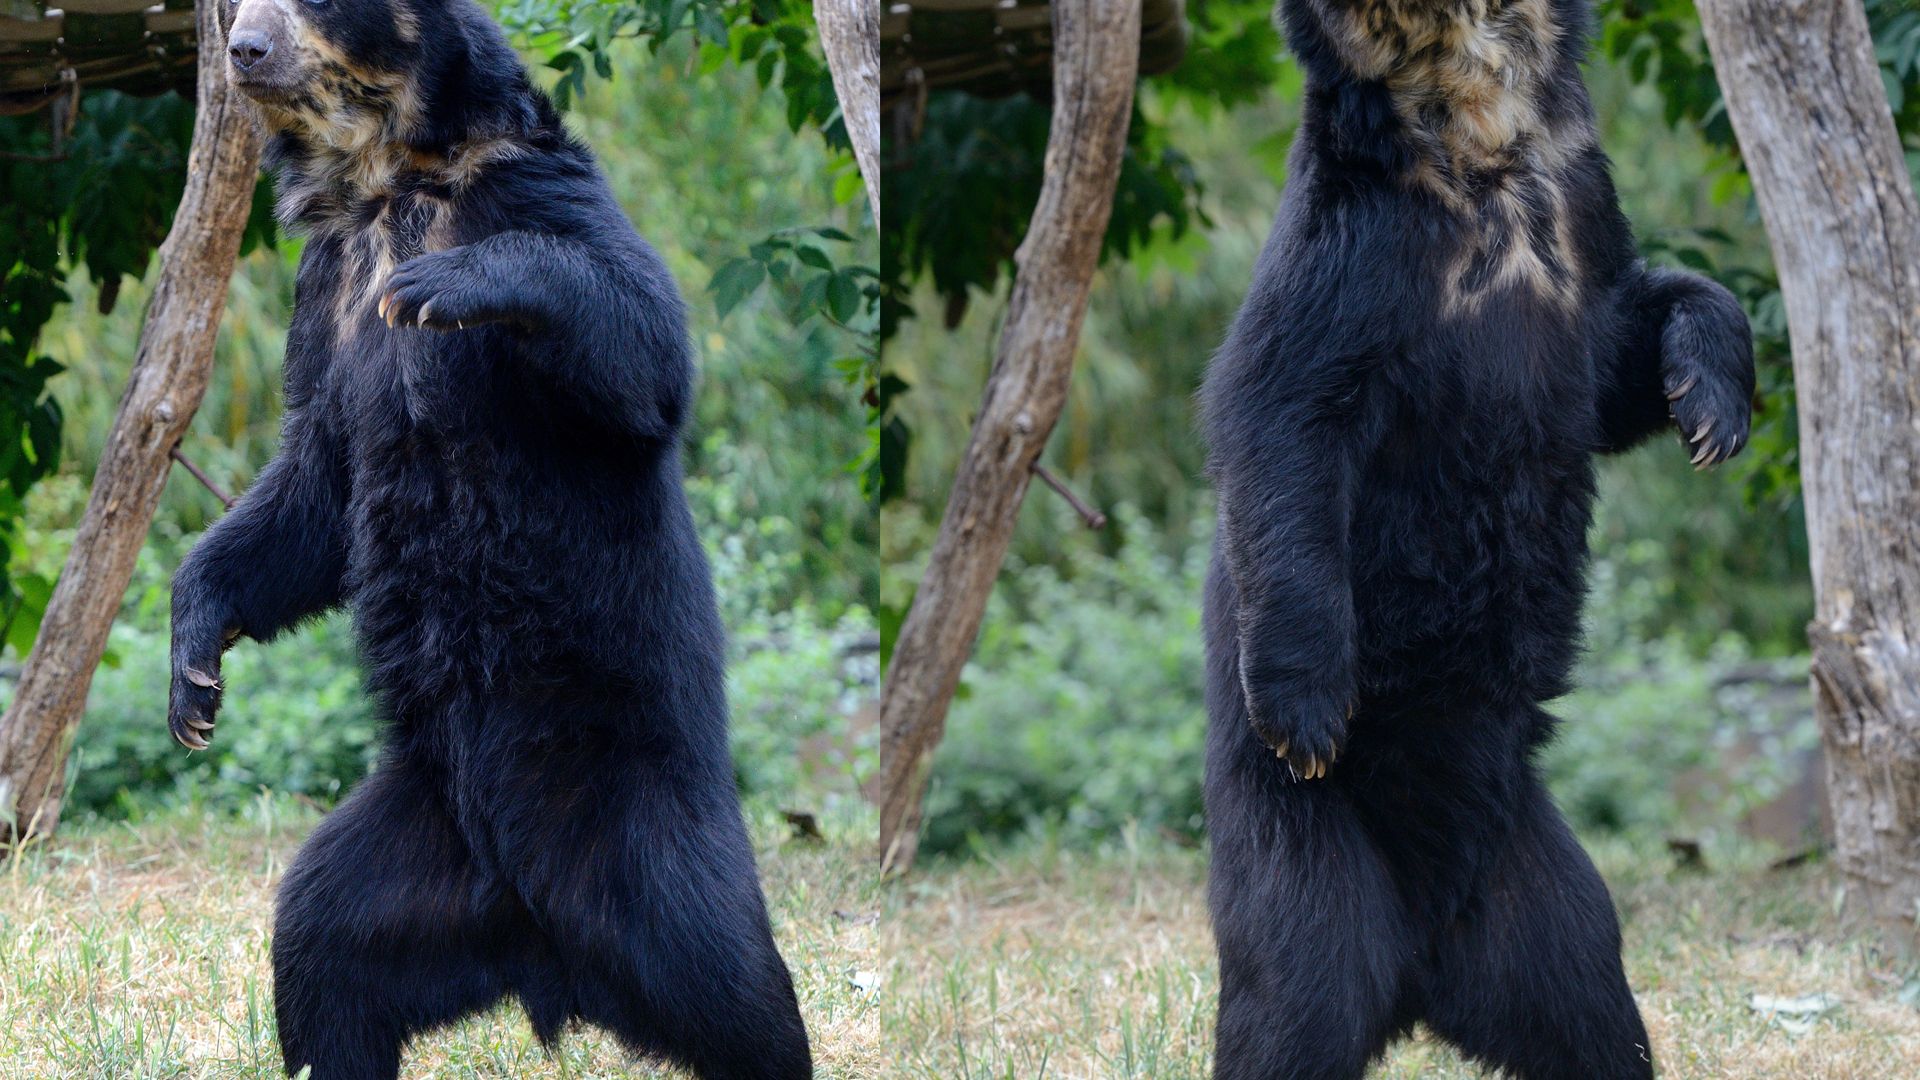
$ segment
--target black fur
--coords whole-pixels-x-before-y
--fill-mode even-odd
[[[288,225],[307,230],[288,345],[283,446],[242,499],[193,549],[174,579],[171,726],[184,743],[203,746],[218,707],[220,653],[239,634],[262,641],[331,606],[352,607],[369,685],[389,723],[381,763],[305,843],[281,885],[273,946],[276,1014],[288,1071],[311,1065],[313,1080],[394,1078],[408,1038],[514,995],[548,1043],[574,1018],[607,1028],[633,1050],[678,1061],[708,1079],[793,1080],[811,1075],[808,1045],[788,973],[775,948],[737,799],[726,738],[722,634],[707,568],[682,491],[679,438],[694,372],[681,301],[664,265],[625,221],[588,150],[569,137],[496,28],[471,0],[338,0],[295,10],[341,57],[274,70],[261,99]],[[322,117],[305,104],[321,93],[353,103],[351,112]],[[339,126],[379,135],[353,144]]]
[[[1307,74],[1307,100],[1279,216],[1238,319],[1210,370],[1202,399],[1221,511],[1205,613],[1210,724],[1207,805],[1214,854],[1210,890],[1222,976],[1216,1071],[1221,1080],[1359,1077],[1391,1039],[1421,1020],[1480,1062],[1529,1079],[1651,1077],[1649,1044],[1621,968],[1618,923],[1604,885],[1550,802],[1531,759],[1554,724],[1541,705],[1566,691],[1578,643],[1596,452],[1624,451],[1678,419],[1703,464],[1737,453],[1746,437],[1753,378],[1748,323],[1730,293],[1706,279],[1640,264],[1613,190],[1577,67],[1589,19],[1584,0],[1400,0],[1284,0],[1284,25]],[[1440,20],[1499,20],[1527,105],[1521,138],[1481,157],[1435,134],[1456,118],[1415,70],[1439,45],[1369,56],[1340,35],[1351,18],[1390,29]],[[1493,267],[1525,242],[1539,257]]]

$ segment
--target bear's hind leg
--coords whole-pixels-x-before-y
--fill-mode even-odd
[[[1329,781],[1288,782],[1275,776],[1259,791],[1240,789],[1229,799],[1218,789],[1209,801],[1214,849],[1209,896],[1220,961],[1221,987],[1214,1080],[1358,1080],[1392,1035],[1408,1027],[1405,1003],[1406,958],[1413,953],[1406,911],[1386,867],[1342,791]],[[1284,771],[1285,764],[1268,757],[1258,767]]]
[[[486,955],[498,943],[528,941],[532,927],[519,925],[525,918],[477,875],[465,844],[425,778],[402,760],[382,765],[318,826],[297,855],[279,890],[273,943],[274,995],[281,1047],[290,1076],[311,1065],[311,1080],[394,1080],[399,1074],[402,1049],[411,1035],[490,1006],[507,992],[499,967],[511,958]]]
[[[1490,858],[1484,877],[1455,925],[1438,929],[1426,990],[1427,1021],[1434,1031],[1474,1058],[1523,1080],[1646,1080],[1653,1075],[1649,1041],[1624,974],[1617,917],[1605,884],[1535,777],[1527,777],[1512,833]]]
[[[615,1034],[629,1048],[686,1065],[702,1080],[807,1080],[812,1074],[809,1044],[788,971],[775,946],[730,776],[699,767],[638,764],[617,752],[572,754],[562,751],[542,761],[523,753],[516,782],[499,788],[500,808],[540,806],[540,813],[504,812],[494,820],[505,866],[511,866],[516,889],[552,943],[570,989],[575,1016]]]

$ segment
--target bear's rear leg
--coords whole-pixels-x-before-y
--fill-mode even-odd
[[[545,761],[523,754],[516,783],[499,788],[501,808],[517,806],[543,792],[573,792],[570,805],[547,800],[540,814],[506,813],[496,820],[504,865],[512,867],[518,892],[550,939],[570,980],[575,1015],[613,1033],[632,1049],[688,1066],[701,1080],[808,1080],[812,1075],[809,1044],[787,968],[775,948],[743,821],[727,776],[690,776],[673,767],[650,768],[613,754],[609,760],[558,752]]]
[[[394,1080],[399,1074],[402,1049],[412,1035],[492,1005],[508,991],[499,971],[514,958],[486,955],[508,941],[527,948],[538,936],[493,889],[482,887],[462,839],[423,776],[414,768],[396,761],[378,769],[318,826],[296,857],[279,890],[273,943],[274,997],[282,1052],[290,1076],[311,1065],[311,1080]]]
[[[1385,866],[1341,790],[1325,782],[1290,783],[1276,779],[1261,792],[1242,789],[1208,800],[1215,848],[1210,876],[1210,899],[1221,966],[1221,988],[1214,1080],[1358,1080],[1394,1033],[1405,1028],[1403,980],[1412,948],[1405,911]],[[1286,765],[1269,757],[1260,766],[1281,771]]]
[[[1624,974],[1617,917],[1604,883],[1536,779],[1528,778],[1511,838],[1490,862],[1479,889],[1454,927],[1439,930],[1427,982],[1427,1022],[1436,1032],[1474,1058],[1524,1080],[1646,1080],[1653,1076],[1649,1041]]]

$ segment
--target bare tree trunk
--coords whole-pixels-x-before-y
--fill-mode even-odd
[[[0,814],[11,827],[0,839],[51,833],[57,823],[65,790],[65,761],[93,676],[168,475],[170,456],[204,397],[212,361],[213,347],[257,177],[260,142],[246,108],[228,94],[224,40],[217,19],[219,0],[198,0],[197,13],[199,47],[198,102],[184,193],[168,236],[160,249],[160,269],[128,385],[107,439],[84,515],[12,701],[0,722]],[[160,726],[166,702],[155,700],[155,723]]]
[[[1020,250],[1008,315],[968,447],[958,470],[927,568],[893,651],[882,694],[881,855],[883,873],[904,872],[915,857],[927,771],[965,661],[973,646],[993,582],[1003,559],[1032,470],[1063,408],[1074,353],[1112,202],[1131,112],[1140,37],[1140,5],[1106,0],[1055,0],[1053,11],[1054,99],[1042,191]]]
[[[831,77],[867,193],[874,223],[880,223],[879,122],[879,68],[880,0],[814,0],[815,17]]]
[[[1816,596],[1816,618],[1809,627],[1816,712],[1825,745],[1838,860],[1849,881],[1849,903],[1902,951],[1914,949],[1920,906],[1920,453],[1920,217],[1860,0],[1701,0],[1698,9],[1769,234],[1789,319],[1799,413],[1801,470]]]

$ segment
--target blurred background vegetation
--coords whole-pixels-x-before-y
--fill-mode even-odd
[[[1105,530],[1090,533],[1063,500],[1034,485],[933,768],[923,852],[954,852],[1038,834],[1053,842],[1103,847],[1138,829],[1193,843],[1201,836],[1202,707],[1198,605],[1213,514],[1191,397],[1244,292],[1283,185],[1302,82],[1270,24],[1266,0],[1191,0],[1194,37],[1179,69],[1141,82],[1129,156],[1065,411],[1042,461],[1113,518]],[[1587,74],[1623,205],[1650,260],[1707,270],[1740,294],[1755,322],[1762,394],[1752,447],[1730,467],[1695,475],[1675,442],[1661,437],[1632,454],[1604,461],[1581,690],[1554,706],[1566,723],[1545,764],[1561,802],[1580,829],[1704,839],[1757,836],[1797,851],[1809,841],[1823,797],[1817,789],[1818,740],[1807,689],[1804,627],[1812,612],[1784,322],[1767,243],[1687,0],[1606,0]],[[999,334],[1014,249],[1034,199],[1046,104],[1022,97],[989,100],[936,91],[915,139],[887,126],[883,252],[887,484],[882,512],[881,626],[896,628],[927,554]],[[1913,142],[1918,19],[1906,2],[1867,0],[1902,130]]]
[[[854,722],[877,682],[875,524],[860,492],[871,444],[860,420],[877,310],[875,231],[811,31],[809,5],[793,0],[604,3],[506,0],[497,9],[546,82],[567,102],[569,125],[595,149],[629,217],[664,256],[688,298],[703,372],[688,444],[689,495],[712,557],[731,640],[735,738],[743,790],[765,802],[808,809],[857,801],[856,780],[873,764],[874,734]],[[168,580],[179,559],[222,508],[185,470],[174,469],[78,733],[67,816],[141,817],[167,803],[238,809],[263,787],[329,803],[371,764],[377,726],[360,686],[348,619],[336,615],[265,646],[245,641],[229,654],[222,738],[209,753],[185,754],[166,733]],[[80,123],[65,162],[0,161],[14,190],[79,185],[40,282],[61,291],[28,366],[44,375],[60,453],[36,455],[53,471],[27,489],[7,568],[15,593],[0,695],[9,694],[38,612],[68,550],[135,349],[151,276],[152,212],[172,213],[192,103],[177,98],[135,99],[100,90],[83,98]],[[282,236],[260,214],[233,282],[208,396],[181,449],[230,493],[243,490],[276,448],[281,364],[300,239]],[[90,259],[86,239],[107,234],[129,162],[143,163],[155,194],[112,258]],[[44,115],[5,119],[8,146],[32,146],[48,123]],[[8,315],[20,315],[32,252],[13,254]],[[764,271],[726,286],[715,275],[745,259]]]

